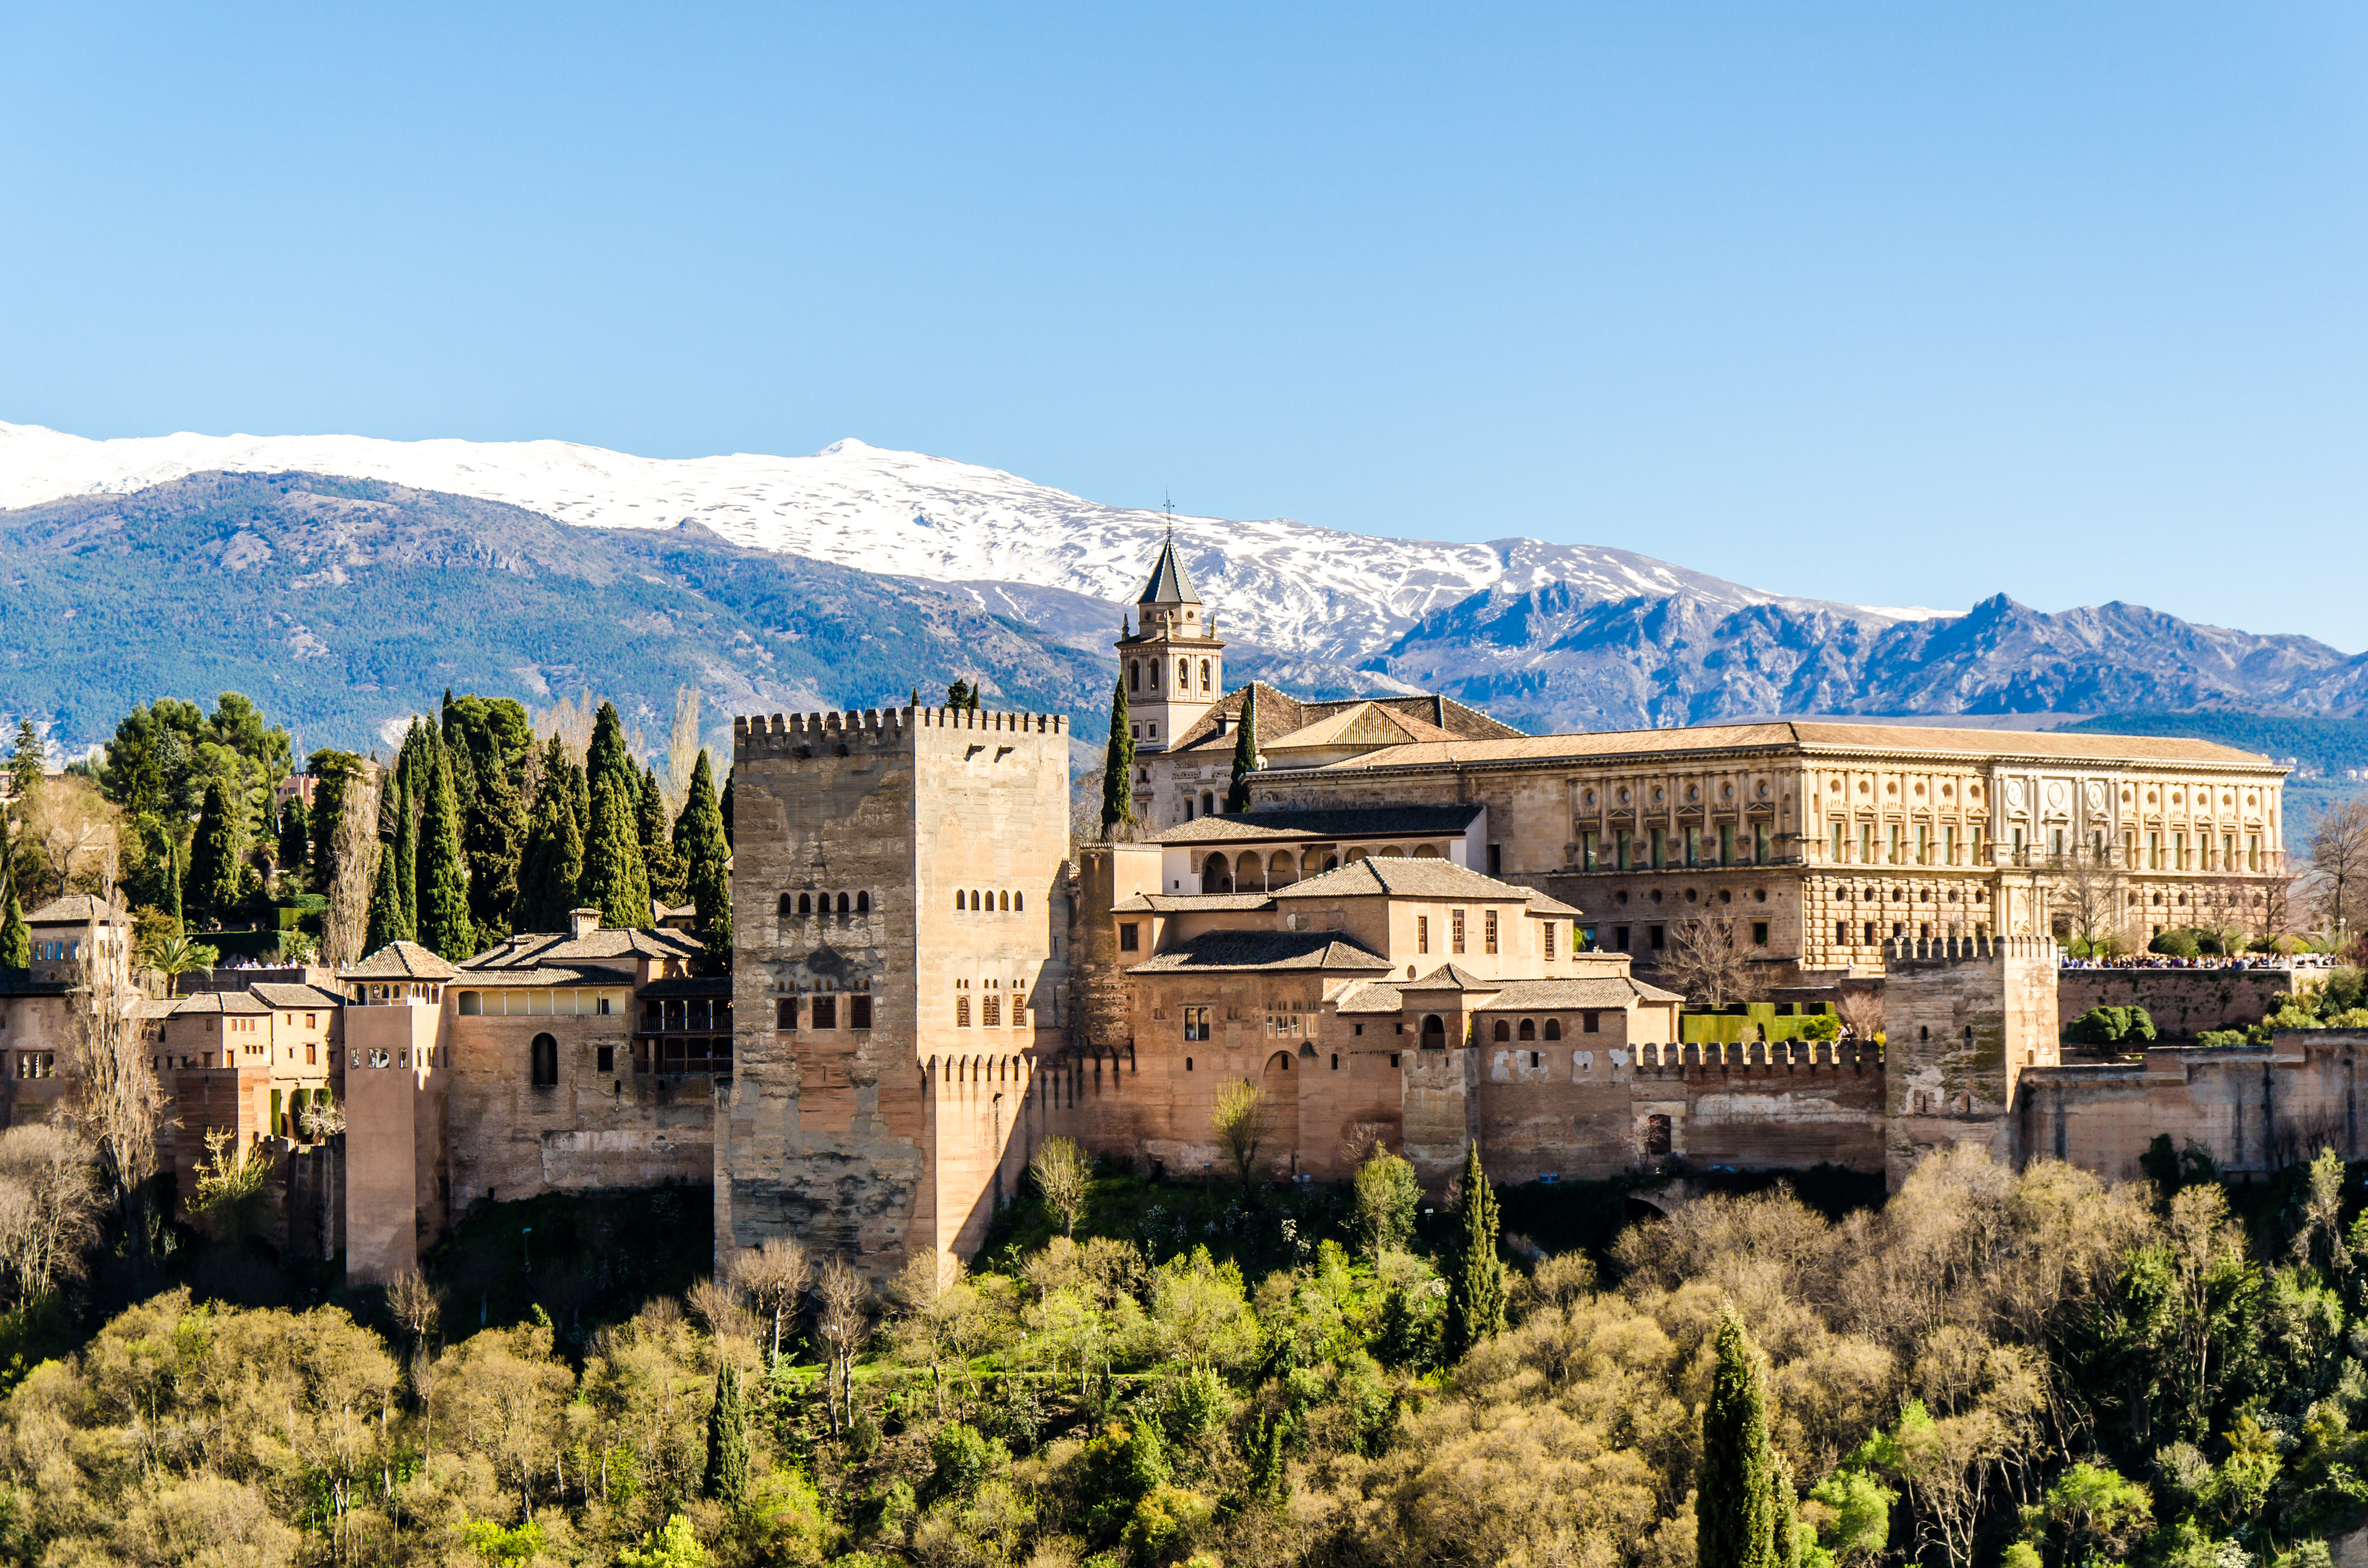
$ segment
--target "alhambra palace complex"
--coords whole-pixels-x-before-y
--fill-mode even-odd
[[[2234,1171],[2271,1169],[2327,1142],[2360,1155],[2354,1064],[2364,1037],[2334,1029],[2211,1051],[2180,1041],[2275,1010],[2292,971],[2058,970],[2066,865],[2110,863],[2116,929],[2267,920],[2283,770],[2260,757],[2202,742],[1811,722],[1530,737],[1440,696],[1304,703],[1269,687],[1227,690],[1215,624],[1170,548],[1162,553],[1117,649],[1137,746],[1135,842],[1071,846],[1072,731],[1065,717],[915,708],[736,721],[733,974],[702,978],[689,937],[661,927],[522,935],[457,966],[400,943],[343,971],[221,971],[212,989],[147,1006],[174,1116],[163,1154],[187,1189],[208,1128],[272,1142],[285,1161],[288,1244],[345,1254],[357,1281],[407,1268],[470,1205],[562,1189],[712,1183],[718,1257],[785,1233],[884,1272],[920,1248],[974,1251],[1041,1141],[1056,1134],[1176,1179],[1222,1172],[1211,1108],[1235,1079],[1263,1086],[1276,1120],[1263,1154],[1276,1175],[1341,1178],[1349,1133],[1373,1129],[1438,1189],[1476,1140],[1497,1182],[1613,1176],[1656,1165],[1902,1171],[1932,1146],[1972,1140],[2011,1160],[2050,1155],[2122,1177],[2157,1133],[2200,1144]],[[1688,921],[1725,922],[1781,1013],[1880,986],[1886,1041],[1681,1043],[1680,998],[1653,978]],[[85,899],[35,912],[36,969],[0,999],[10,1117],[41,1117],[62,1094],[72,964],[121,960],[122,927]],[[2061,1026],[2093,1005],[2145,1004],[2167,1034],[2141,1061],[2065,1062]],[[1222,811],[1244,722],[1262,759],[1247,813]],[[293,1109],[327,1091],[346,1110],[343,1139],[306,1142]]]

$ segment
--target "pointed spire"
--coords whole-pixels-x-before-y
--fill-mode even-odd
[[[1201,605],[1201,601],[1174,548],[1172,532],[1165,542],[1154,571],[1138,599],[1138,605]]]

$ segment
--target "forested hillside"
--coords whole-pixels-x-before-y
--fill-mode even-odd
[[[1594,1565],[1598,1568],[1867,1568],[1881,1562],[2054,1568],[2130,1560],[2155,1568],[2320,1568],[2368,1505],[2368,1283],[2354,1171],[2328,1155],[2266,1186],[2231,1190],[2164,1146],[2153,1182],[2114,1187],[2048,1161],[2016,1175],[1971,1149],[1929,1161],[1880,1209],[1822,1213],[1781,1189],[1711,1197],[1622,1230],[1597,1251],[1550,1252],[1497,1230],[1497,1196],[1474,1182],[1436,1215],[1419,1207],[1407,1167],[1378,1152],[1346,1190],[1043,1175],[972,1269],[926,1257],[875,1291],[827,1259],[776,1246],[715,1286],[601,1319],[533,1298],[507,1323],[451,1258],[427,1278],[302,1312],[210,1305],[176,1290],[132,1307],[62,1360],[12,1369],[0,1420],[0,1551],[23,1562],[528,1562],[1159,1565]],[[1619,1205],[1621,1190],[1573,1185],[1502,1195],[1532,1229]],[[472,1223],[506,1260],[523,1250],[493,1210]]]

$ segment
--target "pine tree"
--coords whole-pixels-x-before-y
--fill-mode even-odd
[[[679,906],[687,898],[682,869],[673,849],[671,824],[667,821],[663,795],[652,769],[643,771],[640,778],[636,802],[636,835],[642,849],[645,872],[653,899],[671,908]]]
[[[301,880],[311,858],[309,819],[302,794],[292,794],[282,812],[279,840],[279,863],[283,873]]]
[[[1471,1347],[1505,1330],[1506,1291],[1503,1265],[1497,1252],[1499,1221],[1497,1204],[1485,1173],[1476,1139],[1469,1146],[1462,1189],[1462,1230],[1456,1272],[1451,1282],[1446,1325],[1446,1355],[1451,1362],[1459,1358]]]
[[[651,901],[636,831],[637,800],[628,774],[609,771],[597,774],[591,784],[592,831],[586,842],[581,895],[586,903],[600,908],[604,926],[633,930],[646,926],[651,918]]]
[[[1115,685],[1104,772],[1101,820],[1104,840],[1113,840],[1118,826],[1133,823],[1132,796],[1134,754],[1124,681],[1122,676]]]
[[[185,895],[199,921],[217,922],[226,916],[238,897],[240,867],[237,852],[237,826],[219,779],[208,783],[192,845],[190,867]]]
[[[574,777],[581,776],[556,736],[546,747],[542,776],[536,794],[519,873],[514,928],[538,932],[566,931],[568,912],[576,906],[584,866],[584,840],[574,811]]]
[[[687,895],[695,911],[695,932],[702,944],[710,971],[719,971],[729,963],[732,945],[732,917],[728,869],[729,848],[725,840],[723,818],[714,792],[708,754],[702,749],[694,765],[684,810],[674,826],[673,847],[682,869]]]
[[[496,758],[475,767],[475,791],[463,807],[463,846],[467,856],[470,911],[480,944],[490,944],[518,929],[520,878],[529,828],[528,814],[506,770]]]
[[[11,881],[8,887],[5,918],[0,920],[0,971],[28,969],[31,961],[31,949],[29,929],[22,904]]]
[[[416,941],[450,961],[457,962],[476,952],[475,932],[470,912],[469,891],[460,839],[460,822],[449,763],[439,752],[427,760],[427,791],[422,818],[418,869],[419,912]]]
[[[1723,1313],[1715,1342],[1717,1362],[1710,1395],[1702,1414],[1702,1442],[1697,1486],[1697,1548],[1699,1568],[1777,1568],[1775,1486],[1779,1482],[1770,1442],[1765,1392],[1759,1351],[1732,1309]]]
[[[1237,725],[1236,743],[1225,807],[1228,812],[1247,812],[1250,809],[1249,776],[1263,765],[1257,745],[1256,684],[1247,687]]]
[[[750,1461],[746,1403],[737,1369],[728,1359],[720,1365],[707,1428],[706,1455],[702,1489],[704,1494],[736,1509],[745,1504],[748,1488]]]

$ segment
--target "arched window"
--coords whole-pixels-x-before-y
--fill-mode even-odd
[[[860,915],[868,915],[871,911],[871,902],[868,891],[859,891],[855,896],[855,912]]]
[[[1211,667],[1211,662],[1205,659],[1201,662],[1201,688],[1205,691],[1212,688]]]
[[[837,913],[842,915],[848,915],[851,909],[851,903],[849,895],[842,891],[837,896]]]
[[[1548,1041],[1556,1041],[1563,1038],[1561,1026],[1558,1019],[1548,1018],[1543,1025],[1543,1039]]]
[[[1007,912],[1010,909],[1010,893],[1007,891],[1000,894],[1000,906],[1002,911]]]
[[[1176,680],[1178,690],[1189,689],[1190,683],[1189,661],[1179,658]]]
[[[793,900],[791,894],[785,892],[779,897],[777,915],[784,917],[793,915]]]
[[[1442,1049],[1445,1044],[1445,1032],[1442,1016],[1435,1014],[1425,1015],[1421,1027],[1420,1040],[1423,1048]]]
[[[1531,1041],[1537,1038],[1534,1019],[1524,1018],[1520,1022],[1518,1039],[1523,1041]]]
[[[1511,1038],[1508,1020],[1499,1019],[1495,1022],[1493,1029],[1493,1039],[1499,1042],[1508,1041]]]
[[[798,898],[798,914],[803,915],[812,915],[812,898],[810,893],[801,893]]]
[[[1230,863],[1224,853],[1212,853],[1204,860],[1201,872],[1201,892],[1206,893],[1221,893],[1234,892]]]
[[[558,1082],[557,1044],[555,1038],[548,1033],[540,1033],[533,1037],[530,1045],[532,1085],[537,1087],[555,1087]]]
[[[1140,690],[1140,662],[1130,660],[1128,667],[1128,687],[1130,691]]]
[[[1024,911],[1024,893],[1013,893],[1013,907],[1015,911]]]
[[[1254,850],[1247,850],[1241,853],[1236,859],[1234,875],[1235,890],[1241,892],[1265,892],[1267,887],[1261,857]]]
[[[957,913],[964,912],[966,908],[966,900],[963,892],[957,890],[954,900],[954,908]]]

